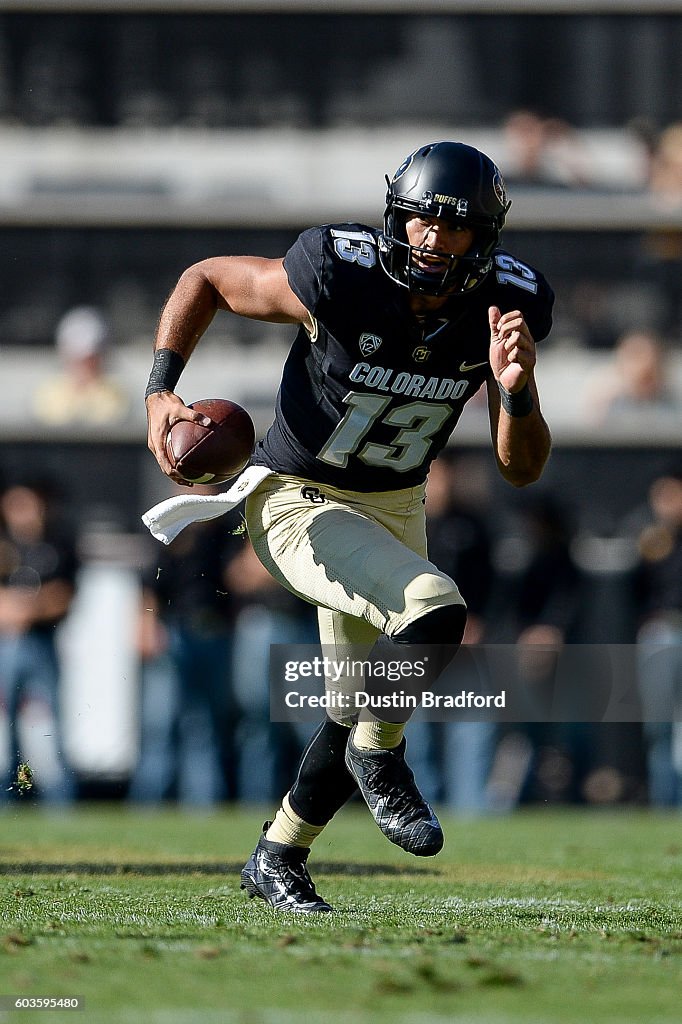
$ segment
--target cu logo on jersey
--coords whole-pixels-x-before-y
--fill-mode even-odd
[[[377,351],[382,344],[383,340],[381,337],[373,333],[363,332],[359,338],[359,347],[362,355],[367,356],[371,355]]]
[[[316,504],[326,503],[326,496],[318,487],[312,486],[303,486],[300,493],[302,498]]]
[[[424,346],[419,346],[412,352],[412,357],[415,362],[422,363],[426,361],[429,357],[431,353],[431,350]]]

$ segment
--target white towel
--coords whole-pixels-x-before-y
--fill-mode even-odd
[[[257,487],[259,483],[275,471],[263,466],[248,466],[226,492],[212,495],[188,494],[169,498],[157,504],[141,516],[142,520],[156,539],[168,546],[184,528],[192,523],[216,518],[232,510]]]

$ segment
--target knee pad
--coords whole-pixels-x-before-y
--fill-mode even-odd
[[[461,644],[467,617],[467,610],[464,604],[451,604],[432,608],[399,632],[394,634],[391,639],[396,643],[403,644],[418,645],[427,644],[455,646]]]
[[[445,622],[450,614],[454,614],[455,621],[466,605],[455,583],[451,578],[435,569],[414,576],[404,588],[404,607],[402,613],[398,616],[397,631],[392,630],[390,623],[386,633],[397,640],[398,633],[403,633],[402,621],[412,620],[411,626],[429,620],[433,614],[442,612],[444,617],[441,621]],[[428,642],[450,642],[447,638],[438,632],[438,628],[434,626],[429,628],[429,636],[438,633],[437,638]],[[441,618],[439,613],[436,622]]]
[[[439,606],[428,611],[402,630],[392,636],[391,641],[395,644],[410,646],[410,656],[428,657],[428,668],[424,681],[427,686],[433,686],[455,656],[461,644],[467,617],[467,610],[465,605],[459,603]]]

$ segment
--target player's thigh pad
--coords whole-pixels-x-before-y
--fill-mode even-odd
[[[390,637],[436,606],[464,603],[455,583],[426,558],[426,548],[423,486],[390,492],[348,492],[289,476],[268,477],[248,499],[246,509],[248,530],[256,553],[274,577],[295,594],[318,606],[361,619]]]

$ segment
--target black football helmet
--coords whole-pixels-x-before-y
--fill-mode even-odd
[[[497,244],[510,205],[502,176],[493,161],[479,150],[461,143],[443,141],[423,146],[408,156],[388,182],[383,232],[379,237],[380,263],[389,277],[412,292],[437,296],[468,292],[482,283],[492,266],[492,253]],[[410,213],[444,218],[472,229],[475,235],[473,244],[464,256],[451,255],[442,273],[427,272],[418,267],[414,254],[422,251],[408,244],[405,223]]]

